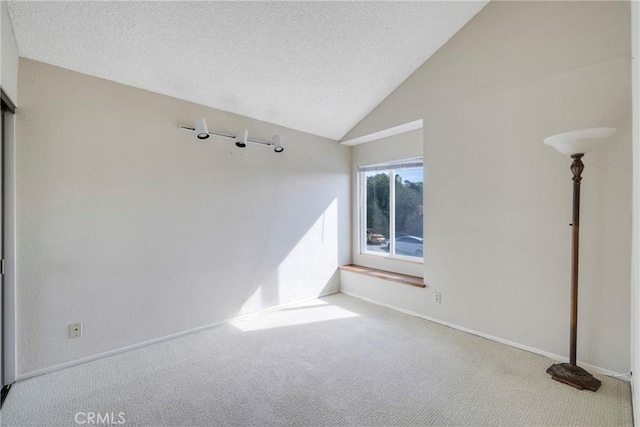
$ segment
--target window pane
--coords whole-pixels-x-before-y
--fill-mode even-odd
[[[366,185],[367,192],[366,197],[367,202],[366,209],[366,247],[368,251],[388,253],[387,242],[390,232],[390,228],[389,224],[390,220],[390,171],[374,171],[365,173]]]
[[[421,258],[423,257],[423,167],[400,169],[395,171],[395,234],[396,238],[395,251],[397,255],[411,256]]]

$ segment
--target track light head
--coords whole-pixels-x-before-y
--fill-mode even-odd
[[[198,117],[195,122],[195,132],[197,136],[198,139],[206,139],[210,137],[208,130],[206,120],[202,117]]]
[[[272,139],[273,143],[274,150],[276,153],[280,153],[284,151],[283,143],[282,138],[280,135],[274,135]]]
[[[248,135],[248,130],[246,129],[241,129],[243,130],[239,131],[235,138],[235,145],[241,148],[245,148],[247,143]]]

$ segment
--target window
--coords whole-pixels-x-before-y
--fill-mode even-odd
[[[371,255],[418,260],[423,259],[423,165],[422,158],[383,164],[363,166],[358,168],[360,201],[360,252]]]

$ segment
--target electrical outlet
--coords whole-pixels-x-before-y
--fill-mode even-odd
[[[82,335],[82,322],[79,323],[69,324],[69,338],[74,338],[83,336]]]
[[[439,292],[435,292],[435,300],[437,303],[441,303],[442,302],[441,297],[441,293]]]

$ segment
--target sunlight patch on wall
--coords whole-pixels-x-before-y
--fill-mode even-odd
[[[335,292],[338,290],[338,202],[335,198],[304,231],[296,242],[280,262],[275,269],[263,275],[263,280],[243,304],[238,313],[244,315],[257,312],[267,307],[286,304]],[[293,233],[284,226],[283,233]],[[292,236],[283,236],[284,239]]]
[[[338,205],[335,198],[324,212],[310,228],[279,266],[278,271],[279,291],[279,301],[285,302],[308,297],[310,291],[316,295],[321,295],[336,273],[338,266]]]
[[[264,307],[263,303],[262,286],[259,286],[249,298],[245,302],[240,309],[239,314],[243,315],[255,312],[260,310]]]

